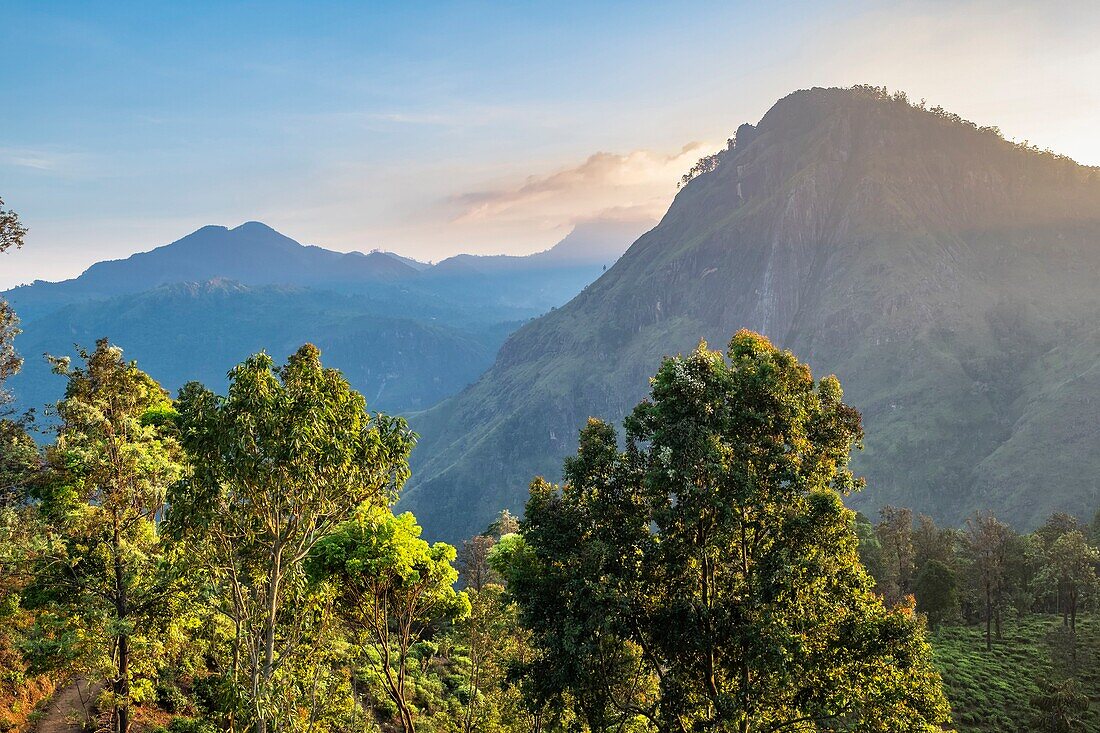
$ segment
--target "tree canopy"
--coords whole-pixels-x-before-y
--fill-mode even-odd
[[[323,368],[317,347],[306,344],[278,368],[267,354],[256,354],[232,370],[227,394],[221,397],[195,383],[182,388],[178,402],[181,439],[191,459],[193,474],[173,488],[170,521],[174,532],[192,542],[218,587],[222,613],[233,623],[233,645],[227,673],[239,695],[240,716],[254,725],[257,733],[284,728],[294,716],[294,660],[307,660],[314,653],[312,616],[301,612],[312,600],[306,584],[303,563],[320,540],[350,518],[359,505],[384,506],[392,501],[408,476],[408,456],[415,439],[403,419],[368,413],[364,399],[337,370]]]
[[[41,665],[82,669],[91,677],[110,681],[116,731],[127,733],[135,672],[149,676],[149,666],[135,669],[135,663],[149,660],[139,652],[148,647],[176,589],[176,569],[165,554],[157,526],[168,488],[184,474],[183,453],[163,415],[172,411],[170,397],[152,378],[124,359],[120,349],[101,339],[93,352],[79,350],[80,364],[74,367],[65,359],[55,359],[55,370],[69,380],[64,397],[55,407],[59,422],[56,442],[46,450],[47,473],[38,481],[42,512],[50,519],[54,534],[47,550],[40,555],[35,581],[25,592],[28,604],[43,608],[36,648]]]
[[[595,419],[582,431],[577,456],[567,459],[561,488],[536,480],[522,526],[522,545],[512,548],[506,568],[510,590],[521,607],[521,620],[532,629],[539,656],[524,667],[534,699],[564,705],[570,698],[593,730],[640,720],[660,731],[717,730],[939,730],[949,713],[921,622],[908,607],[886,608],[859,562],[852,515],[840,498],[861,485],[847,468],[850,452],[861,438],[859,413],[845,405],[835,376],[815,381],[806,366],[759,335],[744,330],[734,336],[725,355],[701,346],[691,354],[666,359],[652,381],[651,395],[627,418],[626,451],[620,451],[614,429]]]

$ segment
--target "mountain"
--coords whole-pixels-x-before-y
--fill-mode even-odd
[[[248,222],[232,229],[221,226],[206,226],[170,244],[123,259],[96,263],[75,279],[54,283],[40,281],[8,291],[5,296],[26,319],[54,307],[89,299],[141,292],[166,284],[226,278],[248,285],[292,284],[301,286],[338,283],[392,281],[415,277],[418,269],[386,253],[340,253],[313,246],[303,245],[259,222]]]
[[[69,306],[28,325],[16,343],[27,358],[23,371],[10,382],[22,405],[43,405],[59,398],[64,381],[51,373],[47,363],[35,357],[42,354],[71,354],[74,342],[89,348],[97,338],[107,336],[171,391],[192,379],[220,389],[229,369],[249,354],[264,350],[281,360],[309,340],[323,349],[326,365],[338,367],[367,398],[371,409],[402,412],[424,408],[472,382],[488,365],[513,324],[504,324],[473,330],[381,313],[367,300],[334,293],[287,286],[247,286],[230,280],[165,285],[148,292]]]
[[[76,278],[60,282],[37,281],[0,294],[12,304],[25,322],[70,304],[146,291],[167,284],[226,279],[250,286],[289,285],[369,293],[398,299],[411,288],[421,298],[458,298],[463,309],[490,309],[480,316],[487,319],[529,318],[564,302],[616,260],[639,233],[653,224],[645,220],[613,220],[580,223],[552,249],[526,256],[490,256],[458,255],[433,265],[384,251],[342,253],[302,244],[257,221],[231,228],[208,225],[174,242],[123,259],[96,263]]]
[[[19,313],[24,331],[15,344],[27,358],[23,373],[11,382],[19,409],[38,408],[59,398],[64,386],[50,371],[40,354],[72,355],[74,342],[88,348],[100,337],[110,338],[170,389],[194,378],[218,386],[229,368],[249,354],[264,349],[281,358],[309,340],[324,349],[326,362],[344,370],[354,386],[369,397],[371,408],[401,413],[423,409],[474,381],[490,364],[502,340],[521,323],[562,304],[597,277],[617,253],[623,252],[641,223],[578,226],[592,253],[587,258],[571,256],[569,241],[531,257],[471,257],[477,266],[452,272],[384,251],[341,253],[299,243],[256,221],[236,227],[206,226],[170,244],[120,260],[97,263],[77,278],[58,283],[38,282],[4,292]],[[565,257],[554,254],[565,245]]]
[[[779,101],[756,125],[741,125],[729,149],[701,162],[658,226],[640,237],[606,273],[565,305],[510,335],[490,369],[473,385],[414,419],[422,438],[414,455],[414,479],[403,501],[433,536],[454,540],[480,530],[500,508],[521,510],[531,476],[558,477],[562,458],[574,450],[577,431],[590,414],[618,421],[643,397],[662,356],[692,349],[701,337],[719,346],[741,327],[758,330],[810,363],[817,375],[838,374],[848,402],[863,412],[867,439],[853,466],[869,484],[850,503],[869,513],[886,504],[902,504],[954,524],[983,507],[1022,527],[1034,526],[1055,509],[1090,516],[1100,505],[1100,287],[1100,170],[1006,141],[992,128],[980,128],[938,108],[928,110],[873,88],[801,90]]]
[[[560,267],[609,266],[621,256],[629,243],[633,241],[642,233],[653,226],[655,222],[642,218],[596,220],[578,223],[565,238],[547,250],[524,256],[504,255],[478,255],[460,254],[443,260],[432,268],[431,273],[436,276],[459,272],[466,274],[476,273],[487,274],[505,271],[513,272]]]

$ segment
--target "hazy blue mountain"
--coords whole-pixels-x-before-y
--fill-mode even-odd
[[[426,412],[413,422],[423,438],[416,451],[413,482],[403,501],[434,538],[458,539],[482,529],[498,509],[521,510],[532,475],[559,476],[562,457],[575,450],[577,430],[591,414],[618,422],[644,394],[662,356],[692,349],[701,337],[720,347],[741,327],[761,331],[811,364],[818,376],[836,373],[865,420],[867,439],[854,464],[869,484],[851,503],[871,513],[885,503],[901,504],[954,523],[981,507],[1027,528],[1057,509],[1088,516],[1100,505],[1100,368],[1100,171],[1005,141],[994,129],[980,129],[940,110],[926,110],[871,90],[814,89],[793,94],[777,103],[756,126],[743,125],[730,149],[704,162],[657,227],[640,237],[613,267],[566,305],[520,329],[506,341],[493,365],[477,383]]]
[[[96,263],[75,279],[54,283],[40,281],[8,291],[5,295],[26,321],[58,306],[83,300],[140,292],[167,284],[182,282],[200,282],[215,278],[227,278],[249,285],[289,284],[306,285],[392,281],[415,277],[417,269],[390,255],[379,252],[345,254],[299,243],[258,222],[249,222],[232,229],[221,226],[206,226],[170,244],[123,259]]]
[[[72,305],[28,324],[17,345],[27,358],[23,372],[10,382],[21,406],[42,405],[57,399],[64,387],[63,380],[52,374],[41,354],[73,355],[75,343],[89,348],[97,338],[107,336],[171,391],[192,379],[220,388],[229,369],[249,354],[264,350],[281,360],[308,341],[321,347],[327,364],[341,369],[368,399],[371,409],[399,412],[422,409],[472,382],[491,362],[497,348],[515,324],[501,323],[474,331],[375,311],[371,301],[351,296],[290,286],[247,286],[226,280],[166,285],[144,293]]]
[[[431,268],[431,276],[443,276],[454,272],[487,274],[504,271],[544,270],[548,268],[597,266],[609,268],[625,251],[624,243],[631,242],[656,223],[645,219],[610,219],[578,223],[568,235],[550,249],[524,256],[504,255],[476,255],[462,254],[444,259]]]
[[[553,256],[555,248],[531,257],[471,257],[476,266],[454,273],[387,252],[339,253],[301,244],[260,223],[251,222],[232,229],[210,225],[168,245],[121,260],[98,263],[76,278],[60,283],[38,282],[3,293],[21,314],[24,331],[15,344],[27,359],[24,373],[11,382],[20,408],[37,408],[58,398],[64,385],[50,374],[41,354],[72,355],[74,343],[89,347],[100,337],[108,337],[171,389],[192,378],[218,385],[229,367],[261,348],[281,358],[308,340],[323,348],[326,362],[341,368],[375,408],[401,413],[423,409],[467,385],[489,366],[503,338],[522,323],[565,302],[604,271],[603,261],[626,249],[639,223],[583,228],[593,254],[587,258]]]

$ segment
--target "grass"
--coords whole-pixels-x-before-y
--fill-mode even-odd
[[[1002,638],[994,641],[992,652],[985,652],[984,626],[945,626],[932,635],[936,663],[942,675],[952,707],[957,730],[961,733],[985,731],[1029,731],[1032,715],[1031,698],[1038,693],[1037,682],[1043,678],[1054,679],[1076,676],[1091,699],[1091,707],[1085,718],[1087,731],[1100,733],[1100,616],[1078,619],[1075,660],[1068,638],[1063,631],[1060,617],[1048,615],[1033,615],[1005,621]]]

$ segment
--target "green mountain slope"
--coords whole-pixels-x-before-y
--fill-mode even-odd
[[[60,398],[65,381],[52,373],[40,354],[72,355],[74,343],[90,349],[98,338],[107,336],[171,391],[192,379],[220,389],[230,368],[250,354],[264,349],[281,361],[308,340],[321,347],[327,364],[343,370],[351,383],[367,397],[370,409],[397,412],[422,409],[470,384],[491,363],[494,353],[515,324],[481,324],[475,329],[396,314],[390,301],[374,302],[365,298],[289,286],[250,287],[228,280],[169,285],[144,293],[73,305],[25,325],[25,330],[16,343],[27,358],[23,371],[11,381],[21,405],[40,406]]]
[[[1023,148],[939,110],[925,110],[870,89],[816,89],[795,93],[777,103],[755,127],[743,125],[733,145],[683,188],[659,226],[642,236],[609,271],[565,306],[519,330],[505,343],[492,367],[477,383],[414,420],[423,438],[416,452],[416,479],[405,499],[431,534],[454,539],[481,528],[498,508],[520,509],[531,475],[558,476],[561,458],[575,447],[576,430],[590,414],[618,420],[640,399],[662,355],[692,348],[700,337],[721,345],[742,326],[761,331],[811,364],[817,374],[837,373],[846,389],[846,400],[863,411],[868,439],[854,466],[868,478],[868,489],[852,501],[870,512],[884,503],[902,503],[952,523],[981,506],[1027,527],[1055,508],[1090,514],[1100,502],[1100,417],[1094,400],[1099,393],[1100,172],[1048,153]]]

